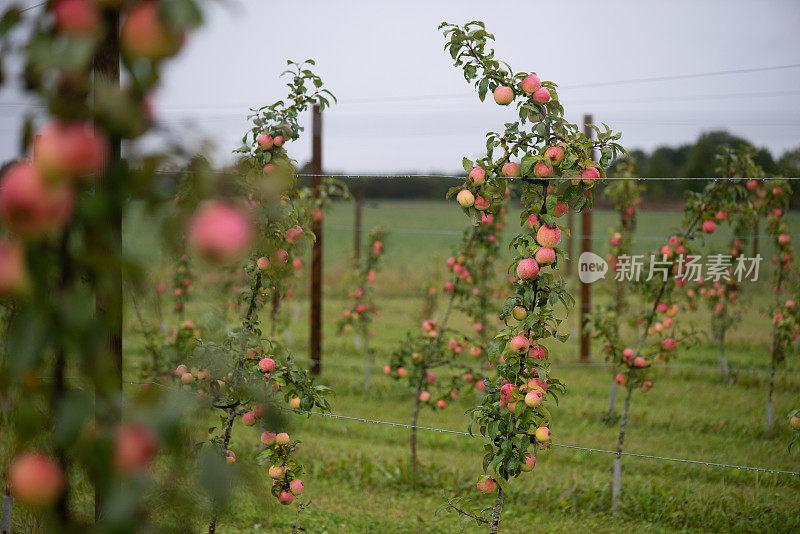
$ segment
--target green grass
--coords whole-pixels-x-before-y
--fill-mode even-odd
[[[612,517],[609,512],[612,455],[555,448],[549,456],[541,455],[534,471],[522,477],[505,507],[503,531],[592,532],[800,532],[800,481],[795,477],[627,457],[623,459],[623,495],[620,510]],[[424,466],[419,486],[413,489],[408,476],[408,429],[314,416],[292,418],[290,433],[303,442],[298,454],[308,467],[304,499],[312,502],[298,519],[307,532],[440,533],[461,532],[461,517],[437,510],[449,497],[472,496],[477,504],[490,507],[493,497],[478,495],[473,485],[480,470],[482,439],[420,430],[420,455]],[[777,420],[773,437],[766,438],[763,426],[767,374],[740,373],[733,383],[721,380],[717,372],[686,369],[655,370],[655,387],[648,393],[635,392],[625,450],[632,452],[798,471],[800,454],[786,451],[791,436],[782,416],[800,403],[800,375],[778,376],[774,410]],[[379,223],[394,231],[386,240],[386,265],[378,278],[376,299],[383,312],[375,322],[378,364],[409,329],[416,329],[424,291],[457,244],[466,219],[451,206],[438,202],[382,202],[366,204],[363,223],[367,228]],[[369,393],[362,392],[363,359],[350,337],[337,335],[335,323],[343,306],[352,249],[352,207],[338,204],[325,222],[324,368],[320,381],[337,391],[332,403],[335,414],[405,423],[411,420],[412,396],[404,386],[377,374]],[[569,390],[554,410],[554,442],[606,449],[615,447],[618,427],[601,421],[611,377],[608,368],[561,367],[556,371]],[[772,297],[768,280],[744,288],[739,309],[745,317],[729,334],[728,358],[732,367],[768,369],[769,318],[765,314]],[[265,473],[241,489],[220,520],[220,533],[288,532],[296,517],[296,507],[279,507],[269,495]],[[125,225],[126,249],[146,260],[162,278],[169,278],[168,258],[159,251],[155,217],[138,214]],[[296,355],[308,356],[307,269],[302,270],[294,297],[283,309],[292,320],[289,329]],[[680,223],[680,213],[646,212],[640,216],[634,248],[647,252]],[[188,315],[202,325],[218,317],[217,274],[201,273]],[[419,425],[464,431],[468,419],[464,414],[478,399],[469,393],[439,413],[423,411]],[[125,347],[130,377],[135,378],[136,362],[144,353],[134,314],[127,310]],[[237,426],[232,440],[241,466],[248,468],[259,443],[255,430]],[[717,366],[717,349],[707,338],[696,347],[679,353],[677,364]],[[601,252],[615,215],[600,211],[595,214],[594,247]],[[575,335],[562,346],[549,346],[555,362],[570,363],[578,360]],[[683,313],[680,319],[708,330],[707,311]],[[577,315],[574,311],[564,330],[577,332]],[[510,216],[507,236],[516,230],[517,209]],[[605,300],[603,285],[594,285],[595,300]],[[709,241],[718,245],[728,242],[722,233]],[[770,245],[762,238],[762,255],[770,254]],[[796,359],[788,362],[785,369],[800,370]],[[466,325],[465,317],[456,317],[453,326]],[[470,523],[466,532],[486,531]],[[794,233],[800,233],[797,217],[792,218]],[[196,518],[198,530],[205,518]]]
[[[800,481],[793,477],[627,457],[623,459],[623,498],[619,512],[609,515],[611,455],[557,448],[520,481],[504,512],[506,530],[588,531],[783,532],[800,530]],[[292,435],[303,442],[299,454],[309,467],[305,496],[312,504],[300,515],[300,524],[312,532],[459,532],[463,527],[460,516],[435,512],[448,497],[471,495],[480,505],[491,506],[491,496],[478,496],[473,486],[480,469],[482,439],[420,430],[420,454],[425,466],[420,487],[413,489],[408,478],[408,429],[314,416],[292,419]],[[634,394],[626,451],[705,461],[796,470],[799,457],[786,451],[790,433],[782,417],[800,401],[800,375],[779,376],[775,396],[776,432],[771,439],[764,436],[763,419],[767,374],[740,373],[734,383],[725,382],[713,371],[674,369],[656,371],[652,392]],[[441,281],[440,265],[459,241],[465,218],[441,202],[379,202],[365,205],[364,227],[381,224],[394,231],[386,240],[386,265],[377,282],[377,299],[384,312],[374,324],[379,335],[374,340],[379,364],[407,330],[417,328],[422,293],[435,275]],[[362,357],[350,337],[337,335],[335,323],[343,306],[352,249],[352,207],[336,206],[326,221],[325,242],[324,358],[327,363],[319,380],[336,390],[332,412],[349,416],[405,423],[410,422],[412,402],[408,389],[378,374],[369,393],[362,392]],[[608,400],[609,369],[565,367],[557,370],[569,390],[553,413],[555,442],[607,449],[615,447],[618,427],[602,422],[600,415]],[[768,355],[770,284],[765,273],[762,283],[744,287],[740,309],[746,316],[729,334],[728,358],[732,367],[767,369]],[[222,519],[222,532],[285,532],[296,517],[294,509],[273,506],[262,484],[240,489],[240,497]],[[646,212],[640,217],[634,244],[636,251],[647,252],[680,223],[680,213]],[[297,355],[307,356],[308,313],[305,271],[298,283],[295,299],[283,311],[298,318],[289,327]],[[464,431],[466,410],[477,401],[475,395],[466,395],[441,412],[423,411],[420,425]],[[717,349],[707,338],[698,346],[679,355],[678,364],[717,366]],[[594,249],[602,251],[615,214],[601,211],[594,216]],[[258,442],[254,432],[241,427],[235,430],[234,441],[245,459]],[[567,363],[577,361],[575,335],[561,347],[550,347],[555,361]],[[709,316],[703,309],[680,318],[707,330]],[[154,246],[142,246],[149,234],[137,232],[137,242],[128,242],[132,250],[153,251]],[[708,240],[711,246],[725,245],[728,239],[722,232]],[[516,230],[517,209],[509,217],[508,237]],[[771,243],[761,238],[761,253],[769,258]],[[565,329],[577,331],[577,313],[573,313]],[[594,285],[596,300],[605,300],[603,285]],[[199,302],[190,312],[207,314]],[[788,362],[787,369],[800,370],[797,360]],[[457,317],[453,325],[467,325],[464,317]],[[484,531],[470,523],[466,531]]]

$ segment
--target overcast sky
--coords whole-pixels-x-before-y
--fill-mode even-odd
[[[676,145],[693,140],[700,132],[723,128],[770,149],[776,155],[800,144],[800,68],[648,83],[569,88],[612,81],[800,64],[800,1],[747,0],[646,2],[638,1],[403,1],[302,1],[241,0],[221,3],[207,11],[207,25],[191,37],[181,54],[171,62],[154,107],[162,120],[185,129],[189,139],[208,139],[214,142],[213,157],[218,164],[226,164],[247,126],[247,107],[268,104],[286,94],[279,76],[287,59],[315,58],[318,73],[341,101],[324,115],[324,169],[347,172],[450,171],[459,168],[462,156],[476,156],[484,145],[484,134],[515,118],[515,111],[489,102],[482,105],[442,49],[444,41],[436,26],[443,21],[462,23],[479,18],[496,37],[497,57],[510,63],[516,71],[532,71],[561,85],[560,97],[570,119],[578,123],[586,112],[622,133],[625,147],[649,149],[662,144]],[[20,92],[8,87],[0,91],[0,161],[16,156],[18,127],[23,111]],[[288,149],[301,164],[310,157],[309,128],[305,137]]]

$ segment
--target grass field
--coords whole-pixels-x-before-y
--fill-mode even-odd
[[[490,507],[493,497],[478,494],[473,485],[480,470],[482,439],[420,430],[420,456],[424,465],[420,485],[413,489],[408,476],[408,429],[314,416],[292,418],[290,432],[303,442],[299,454],[308,467],[305,498],[312,503],[297,517],[295,507],[281,507],[269,496],[266,474],[240,490],[232,506],[221,516],[219,533],[289,532],[294,521],[311,533],[381,533],[460,532],[464,526],[458,515],[435,511],[450,497],[472,494],[477,502]],[[594,532],[800,532],[800,481],[796,477],[627,457],[623,461],[623,500],[615,516],[609,514],[612,455],[555,448],[549,456],[541,456],[534,471],[522,477],[504,510],[503,531]],[[782,416],[800,403],[800,375],[780,375],[775,396],[776,429],[772,438],[765,437],[763,423],[767,374],[739,373],[733,383],[722,380],[717,372],[699,369],[657,370],[653,391],[634,394],[626,451],[741,465],[800,471],[800,451],[787,452],[790,433]],[[391,230],[386,242],[386,264],[378,278],[376,299],[383,312],[376,322],[377,365],[408,330],[417,328],[423,293],[457,243],[466,220],[453,206],[440,202],[379,202],[365,205],[364,227],[382,224]],[[412,395],[405,387],[378,374],[369,393],[362,392],[363,358],[350,337],[337,335],[335,324],[343,308],[352,248],[352,206],[337,205],[325,222],[324,368],[320,381],[337,391],[332,401],[334,414],[404,423],[411,421]],[[561,367],[557,373],[569,389],[554,412],[554,442],[609,450],[616,445],[617,425],[604,423],[600,417],[607,401],[610,372],[605,367]],[[728,357],[732,367],[768,369],[769,318],[765,314],[772,297],[768,281],[744,288],[740,308],[744,318],[730,333]],[[169,279],[169,260],[160,253],[154,219],[138,215],[125,224],[126,248],[160,270],[159,276]],[[290,318],[290,338],[297,356],[307,356],[308,336],[307,269],[303,270],[293,299],[283,308]],[[680,214],[654,211],[641,214],[634,247],[644,252],[659,244],[680,221]],[[214,276],[202,274],[187,316],[204,325],[219,315]],[[467,425],[464,413],[478,398],[467,394],[442,412],[423,411],[419,425],[463,431]],[[129,378],[136,379],[135,366],[145,350],[133,312],[127,309],[125,347]],[[258,447],[257,431],[237,425],[233,437],[239,464],[247,468]],[[679,354],[678,365],[717,366],[717,349],[707,338],[696,348]],[[615,215],[609,212],[596,212],[594,247],[601,253]],[[575,335],[561,347],[551,346],[554,361],[566,365],[577,361]],[[681,318],[708,330],[708,313],[703,310]],[[566,329],[575,334],[578,314],[573,313]],[[509,233],[516,230],[516,210],[509,216]],[[594,285],[596,300],[603,300],[603,285]],[[785,369],[800,371],[797,359],[788,362]],[[771,253],[766,239],[761,239],[762,255]],[[724,235],[713,236],[717,245],[728,242]],[[794,233],[800,234],[797,217],[792,218]],[[467,325],[464,317],[457,317],[452,325]],[[206,519],[198,517],[195,530],[201,530]],[[471,523],[466,532],[485,531]]]

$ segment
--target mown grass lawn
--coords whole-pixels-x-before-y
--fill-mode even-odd
[[[305,497],[311,504],[297,517],[295,509],[276,506],[258,479],[242,490],[222,520],[222,532],[286,532],[295,520],[310,532],[459,532],[464,526],[459,516],[436,510],[449,498],[469,495],[482,505],[491,506],[492,497],[478,495],[473,486],[480,469],[482,439],[420,430],[420,454],[425,466],[421,483],[414,489],[408,477],[408,429],[314,416],[291,418],[292,434],[303,441],[299,454],[309,467]],[[616,515],[609,515],[611,455],[555,448],[549,456],[541,457],[533,473],[524,476],[506,505],[504,523],[507,530],[584,531],[790,532],[800,530],[800,481],[796,477],[627,457],[623,461],[623,501]],[[766,438],[763,427],[767,374],[739,373],[731,383],[712,370],[673,369],[657,371],[653,391],[635,394],[626,446],[627,451],[721,463],[800,470],[800,452],[787,452],[790,434],[783,416],[800,402],[800,375],[779,375],[775,399],[776,426],[773,438]],[[382,224],[390,230],[384,268],[378,278],[376,298],[384,313],[375,321],[377,365],[408,330],[417,328],[423,293],[430,284],[441,285],[441,264],[457,244],[465,222],[457,209],[440,202],[367,202],[364,213],[364,227]],[[376,374],[370,392],[362,391],[363,358],[350,337],[337,334],[335,323],[345,302],[352,248],[352,206],[338,204],[326,220],[325,249],[324,370],[319,380],[335,389],[334,414],[404,423],[410,421],[412,394],[401,384]],[[606,367],[562,367],[557,372],[569,389],[554,413],[555,442],[606,449],[616,446],[617,423],[604,423],[600,415],[607,401],[610,372]],[[768,264],[772,248],[768,238],[761,237],[760,248],[766,259],[761,283],[744,286],[740,311],[742,319],[729,334],[728,357],[731,367],[768,369],[769,319],[765,313],[772,299]],[[634,244],[636,251],[649,252],[680,223],[680,213],[645,211],[640,217]],[[302,272],[293,299],[283,308],[290,321],[289,336],[299,357],[307,356],[307,273]],[[468,394],[440,413],[423,412],[420,425],[465,431],[467,410],[478,399]],[[707,337],[697,347],[681,352],[676,364],[716,367],[717,348]],[[615,214],[603,210],[595,213],[593,248],[602,254]],[[258,445],[255,431],[239,427],[233,438],[244,463]],[[151,254],[157,249],[153,234],[128,231],[130,249]],[[575,335],[563,346],[550,348],[555,360],[565,365],[578,361]],[[202,288],[190,310],[203,324],[203,316],[211,314]],[[680,317],[707,331],[709,316],[703,308]],[[131,356],[142,352],[132,319],[127,347]],[[725,246],[730,237],[722,231],[707,239],[709,249]],[[507,236],[516,230],[517,210],[511,210]],[[577,316],[574,312],[564,329],[577,333]],[[603,285],[594,285],[596,301],[606,300]],[[797,360],[788,362],[786,370],[800,370]],[[467,326],[464,317],[456,317],[454,325]],[[800,230],[797,218],[792,218],[793,229]],[[469,523],[467,531],[484,530]],[[141,221],[130,222],[141,229]]]
[[[448,498],[471,495],[478,504],[491,507],[493,497],[478,494],[473,485],[480,471],[482,438],[420,430],[421,481],[414,488],[408,476],[409,429],[340,419],[291,417],[290,434],[303,441],[298,454],[308,467],[302,501],[311,503],[298,515],[296,506],[280,507],[268,494],[267,477],[252,459],[258,447],[257,431],[237,425],[232,439],[240,467],[254,473],[219,520],[221,533],[290,532],[293,522],[313,533],[357,533],[483,532],[451,512],[435,513]],[[798,477],[627,457],[623,461],[623,496],[620,509],[613,517],[609,512],[612,456],[555,447],[549,455],[539,457],[535,471],[522,477],[504,510],[504,531],[591,532],[800,532],[800,481]],[[352,246],[352,206],[338,204],[326,220],[325,246],[324,365],[320,381],[337,391],[332,401],[334,414],[402,423],[410,422],[413,394],[403,385],[380,375],[378,367],[407,331],[418,328],[423,293],[430,284],[441,286],[442,264],[459,240],[466,220],[453,206],[440,202],[370,202],[365,206],[364,227],[381,223],[391,231],[386,241],[386,262],[378,278],[376,299],[383,312],[375,323],[377,356],[371,391],[363,392],[363,357],[350,336],[338,335],[335,324],[345,303]],[[634,394],[626,451],[681,458],[800,471],[800,451],[787,451],[790,434],[783,415],[800,404],[800,375],[779,375],[775,396],[776,425],[772,438],[766,437],[763,427],[767,374],[739,372],[733,381],[723,380],[715,370],[681,368],[656,370],[653,390]],[[549,348],[568,391],[554,411],[554,442],[603,449],[614,448],[618,430],[616,422],[602,422],[611,376],[608,368],[571,366],[577,361],[577,312],[563,327],[574,335],[566,344]],[[741,320],[730,332],[727,355],[732,367],[768,369],[770,322],[766,312],[773,297],[767,271],[759,283],[744,286],[740,307]],[[125,223],[126,249],[146,259],[161,280],[170,280],[170,258],[160,251],[156,215],[140,213]],[[194,266],[199,274],[187,316],[202,326],[235,320],[224,311],[226,296],[219,294],[219,275]],[[308,357],[307,268],[299,276],[295,294],[282,308],[289,325],[288,338],[299,358]],[[643,252],[653,249],[681,222],[679,213],[647,211],[640,216],[634,248]],[[478,399],[469,393],[438,413],[423,411],[420,425],[464,431],[468,420],[464,414]],[[145,356],[139,327],[129,303],[126,313],[125,353],[128,379],[138,380],[137,363]],[[681,352],[674,364],[716,367],[718,350],[707,337],[697,347]],[[614,216],[612,212],[596,212],[594,247],[601,255]],[[679,318],[707,331],[709,312],[682,312]],[[187,518],[187,530],[202,531],[207,518]],[[708,246],[723,246],[729,239],[723,232],[709,239]],[[597,302],[607,300],[602,283],[593,286]],[[517,210],[511,211],[507,236],[516,230]],[[770,257],[771,244],[762,237],[761,254]],[[800,371],[797,358],[786,363],[785,370]],[[798,217],[790,215],[795,233],[800,234]],[[455,317],[453,326],[466,326],[465,317]],[[146,316],[152,320],[147,301],[141,300]],[[603,361],[596,350],[591,361]]]

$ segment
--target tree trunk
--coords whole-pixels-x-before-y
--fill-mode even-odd
[[[370,387],[371,375],[372,360],[372,355],[370,352],[368,337],[369,339],[368,332],[364,337],[364,341],[363,343],[365,359],[364,370],[364,392],[368,391]]]
[[[613,415],[616,399],[618,389],[618,385],[615,375],[612,379],[609,395],[608,405],[606,417],[610,419]]]
[[[772,437],[772,401],[773,397],[777,362],[776,359],[776,354],[780,349],[778,345],[777,325],[773,325],[773,337],[771,359],[771,368],[768,395],[766,406],[766,423],[765,433],[767,437]],[[784,268],[779,264],[774,303],[775,310],[778,306],[780,301],[780,296],[782,292]]]
[[[11,522],[13,498],[11,497],[8,486],[2,500],[2,513],[0,513],[0,534],[11,534]]]
[[[498,495],[493,509],[492,518],[490,526],[490,534],[497,534],[499,530],[501,519],[502,510],[504,502],[504,495],[502,487],[498,487]]]
[[[278,314],[280,306],[280,296],[277,292],[273,291],[271,302],[271,330],[270,337],[274,339],[277,329]]]
[[[223,458],[227,458],[227,452],[230,442],[232,427],[236,416],[237,404],[229,408],[228,417],[227,416],[225,431],[222,449]],[[212,513],[209,525],[208,534],[215,534],[218,515],[217,503],[215,501],[212,505]]]
[[[8,334],[11,323],[14,317],[14,308],[12,308],[5,319],[3,335],[2,354],[2,361],[0,361],[0,373],[5,373],[8,362]],[[7,394],[5,388],[0,394],[0,418],[4,417],[5,413],[11,410],[11,398]]]
[[[765,432],[767,437],[772,437],[772,421],[773,417],[772,402],[774,389],[776,370],[776,364],[774,356],[772,360],[769,384],[768,396],[766,404],[766,421]]]
[[[625,402],[620,427],[620,431],[618,439],[617,454],[614,459],[613,468],[612,493],[612,513],[616,510],[619,499],[621,487],[621,455],[628,421],[630,404],[633,387],[632,373],[629,371],[626,391]]]
[[[412,417],[410,441],[411,453],[412,481],[415,486],[418,472],[417,447],[417,424],[420,406],[420,397],[426,376],[425,368],[423,369],[417,386],[414,407]]]
[[[727,328],[727,317],[728,309],[726,299],[723,302],[723,308],[718,337],[720,352],[719,358],[720,368],[723,380],[726,380],[730,378],[730,371],[725,352],[726,348],[725,344],[725,340]]]
[[[725,352],[725,336],[726,332],[724,328],[720,331],[720,337],[719,341],[720,345],[720,354],[719,358],[720,368],[723,380],[726,380],[730,378],[730,369],[727,360]]]
[[[426,377],[428,368],[425,364],[421,370],[420,377],[417,387],[414,404],[410,442],[411,448],[411,462],[413,481],[415,486],[418,471],[417,452],[417,423],[420,405],[420,396]],[[449,319],[455,299],[455,292],[449,298],[447,307],[440,326],[438,335],[436,338],[436,343],[440,342],[442,334]],[[469,251],[474,240],[475,235],[474,230],[465,248],[465,252]]]

